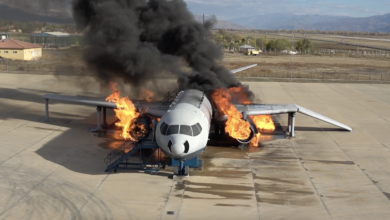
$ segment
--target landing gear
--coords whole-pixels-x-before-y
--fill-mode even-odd
[[[179,167],[175,166],[174,169],[173,174],[176,176],[180,175],[179,174]]]
[[[184,169],[184,176],[188,176],[189,174],[189,166],[185,166]]]
[[[171,161],[171,165],[173,168],[173,172],[174,176],[181,177],[188,177],[190,168],[197,170],[201,170],[203,166],[203,161],[198,159],[198,157],[193,158],[188,160],[176,160],[172,159]]]
[[[190,175],[190,167],[188,166],[184,166],[184,162],[186,161],[181,160],[179,163],[181,164],[177,167],[175,167],[173,171],[174,175],[181,176],[188,176],[189,173]]]
[[[174,171],[173,172],[175,176],[188,176],[189,174],[189,166],[184,166],[184,162],[186,161],[179,161],[180,165],[174,167]]]
[[[188,176],[189,174],[189,166],[185,166],[183,170],[182,169],[181,173],[179,167],[174,167],[174,172],[172,173],[176,176]]]

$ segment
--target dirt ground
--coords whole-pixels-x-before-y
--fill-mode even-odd
[[[344,54],[328,55],[289,55],[277,53],[264,53],[258,56],[247,56],[237,53],[225,53],[224,58],[220,63],[228,69],[233,69],[252,64],[258,64],[258,66],[235,75],[242,80],[249,77],[274,78],[291,78],[289,77],[298,78],[322,79],[343,80],[350,80],[390,81],[390,57],[385,57],[369,56],[351,57]],[[83,47],[76,47],[71,49],[61,50],[43,50],[43,58],[33,61],[0,61],[0,71],[4,71],[19,73],[30,72],[28,73],[43,74],[76,75],[88,75],[93,74],[91,69],[87,67],[83,60]]]
[[[71,74],[87,73],[88,69],[83,60],[83,47],[72,47],[72,48],[61,50],[43,50],[41,58],[31,61],[6,60],[0,61],[0,70],[6,71],[19,72],[32,72],[44,74],[58,73]]]
[[[294,39],[293,34],[280,32],[278,33],[256,33],[244,31],[230,31],[230,33],[233,33],[243,37],[251,37],[259,39],[263,39],[267,36],[268,40],[275,39],[286,39],[293,43],[305,37],[309,39],[313,42],[315,47],[315,51],[318,51],[320,49],[326,49],[349,50],[354,50],[377,51],[382,51],[379,49],[374,49],[377,48],[383,48],[382,52],[389,53],[390,48],[390,44],[389,40],[390,36],[386,36],[356,35],[349,35],[346,37],[356,37],[357,39],[344,38],[338,35],[314,34],[306,34],[294,33],[295,37]],[[378,39],[378,41],[374,41],[365,39],[360,39],[358,38],[363,38]],[[342,40],[344,40],[343,42],[347,44],[341,44]],[[257,46],[261,48],[261,45],[257,45]],[[370,48],[374,46],[375,48]],[[346,45],[351,44],[353,45]],[[368,46],[370,47],[363,47]]]
[[[258,66],[237,74],[238,77],[265,77],[288,78],[293,74],[293,78],[341,79],[352,80],[350,79],[363,80],[386,80],[390,79],[390,59],[378,57],[349,57],[340,55],[330,56],[308,55],[283,55],[263,54],[259,56],[247,56],[237,53],[235,54],[227,53],[222,63],[229,69],[234,69],[243,66],[257,63]]]

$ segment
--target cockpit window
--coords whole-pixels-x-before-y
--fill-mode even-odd
[[[200,134],[202,130],[202,128],[200,124],[198,123],[196,124],[192,126],[191,125],[193,132],[193,136],[196,136]]]
[[[179,125],[170,125],[168,129],[167,135],[169,135],[178,134],[179,132]]]
[[[186,125],[168,125],[164,121],[160,127],[161,133],[164,135],[170,135],[179,134],[179,133],[184,135],[193,136],[193,137],[197,136],[201,133],[202,129],[201,125],[198,123],[192,126]]]
[[[180,128],[180,134],[188,135],[189,136],[193,136],[192,134],[192,130],[190,126],[186,125],[181,125]]]
[[[160,128],[162,134],[165,135],[166,135],[168,127],[168,126],[164,121]]]

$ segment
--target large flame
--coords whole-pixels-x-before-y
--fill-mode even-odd
[[[258,146],[259,141],[260,143],[260,138],[261,132],[265,131],[266,132],[272,132],[275,130],[275,126],[271,116],[269,115],[258,115],[254,116],[249,116],[249,117],[255,125],[258,131],[258,133],[255,138],[251,141],[251,145],[254,146]]]
[[[228,90],[224,89],[217,89],[210,95],[215,104],[218,111],[223,114],[227,115],[228,119],[225,126],[225,130],[231,137],[236,139],[245,140],[249,138],[251,133],[250,124],[246,121],[242,119],[243,117],[242,115],[231,102],[232,97]]]
[[[128,97],[120,97],[120,93],[118,89],[116,88],[117,84],[112,82],[109,85],[110,89],[113,91],[111,95],[106,98],[106,101],[114,103],[117,105],[117,109],[114,109],[116,116],[120,121],[116,123],[116,126],[121,127],[122,127],[122,137],[125,139],[129,139],[135,141],[135,139],[129,135],[129,129],[132,121],[139,116],[139,113],[137,112],[135,107],[131,100],[130,101]]]
[[[275,126],[273,121],[271,115],[257,115],[255,116],[249,116],[249,117],[253,122],[256,126],[259,131],[272,132],[275,130]]]
[[[245,89],[242,87],[234,87],[229,89],[217,89],[212,93],[211,97],[215,104],[218,111],[222,114],[227,115],[228,119],[225,126],[225,130],[231,137],[242,140],[245,140],[249,138],[251,133],[250,126],[249,122],[244,120],[242,115],[236,108],[232,103],[233,102],[243,104],[252,104],[250,99],[245,92]],[[258,131],[259,131],[252,140],[251,143],[252,146],[257,146],[260,140],[261,132],[271,132],[275,130],[275,126],[271,116],[269,115],[258,115],[256,116],[249,116],[249,118],[255,125]]]

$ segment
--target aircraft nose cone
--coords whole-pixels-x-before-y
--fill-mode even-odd
[[[183,154],[184,150],[184,145],[182,144],[173,144],[171,150],[172,148],[172,153],[175,155],[179,155]]]

